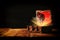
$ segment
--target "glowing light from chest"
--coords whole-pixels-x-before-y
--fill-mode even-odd
[[[42,27],[43,26],[47,26],[51,25],[52,21],[51,16],[51,11],[49,10],[40,11],[42,10],[36,10],[36,17],[33,18],[32,21],[35,25]],[[39,13],[44,15],[44,20],[42,21],[41,19],[43,18],[39,18],[38,11]]]

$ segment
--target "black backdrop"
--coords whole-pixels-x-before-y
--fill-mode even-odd
[[[21,27],[19,28],[23,27],[21,28],[28,26],[26,25],[30,25],[32,17],[35,17],[35,11],[38,10],[44,10],[48,9],[51,10],[53,17],[52,15],[52,19],[54,24],[53,26],[56,26],[56,19],[55,21],[56,17],[55,19],[56,15],[56,12],[54,11],[56,11],[54,6],[55,5],[51,3],[50,5],[49,2],[45,3],[46,2],[36,1],[27,1],[29,2],[25,1],[21,0],[23,1],[10,1],[2,0],[1,3],[1,7],[0,11],[1,9],[0,22],[0,27],[13,27],[11,28],[15,27],[13,28],[17,27],[15,28]]]

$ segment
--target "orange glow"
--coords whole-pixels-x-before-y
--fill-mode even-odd
[[[39,27],[43,26],[47,26],[51,25],[52,19],[51,18],[51,14],[50,10],[46,10],[42,11],[40,10],[36,10],[36,17],[34,18],[33,18],[32,22],[37,26],[41,26]],[[37,19],[37,11],[38,12],[42,14],[44,14],[45,18],[43,22]]]
[[[15,29],[12,29],[12,28],[6,28],[6,29],[5,28],[1,28],[0,30],[1,30],[1,32],[0,32],[1,33],[1,32],[4,32],[2,35],[0,35],[0,37],[14,37],[15,35],[16,37],[50,37],[51,36],[51,37],[54,37],[54,35],[52,34],[41,33],[41,34],[39,33],[30,32],[27,30],[27,28],[23,28],[23,29],[19,28],[18,29],[16,28]],[[4,30],[4,31],[2,31],[2,30]],[[5,33],[4,31],[6,31]],[[3,29],[1,30],[1,29]],[[7,30],[8,29],[8,30]]]
[[[24,36],[24,33],[26,37],[27,35],[25,34],[29,33],[25,30],[28,30],[24,28],[22,29],[23,28],[16,29],[18,28],[15,29],[9,28],[9,30],[1,35],[2,36],[17,36],[15,35],[19,36],[17,35]],[[4,31],[1,32],[7,31],[3,29]]]

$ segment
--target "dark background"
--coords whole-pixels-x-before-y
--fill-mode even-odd
[[[21,28],[22,27],[23,28],[23,27],[26,27],[27,25],[30,25],[32,17],[35,17],[35,12],[36,10],[51,10],[51,14],[52,14],[52,19],[53,20],[52,23],[53,23],[53,27],[58,28],[58,26],[57,26],[57,21],[58,19],[57,19],[57,14],[58,14],[59,6],[57,5],[58,3],[56,4],[56,2],[55,1],[46,1],[46,2],[43,2],[43,1],[31,1],[31,0],[28,0],[28,1],[26,0],[24,1],[24,0],[21,1],[18,1],[18,0],[15,1],[9,0],[10,1],[2,0],[0,2],[1,5],[0,6],[1,6],[1,9],[0,10],[1,10],[1,13],[0,13],[0,27],[12,27],[12,28],[17,28],[20,27]],[[56,19],[57,19],[57,20]],[[56,26],[57,26],[57,27]]]

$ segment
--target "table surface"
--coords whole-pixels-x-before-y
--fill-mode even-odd
[[[6,32],[5,32],[0,36],[5,37],[3,36],[10,37],[8,36],[15,37],[13,36],[22,37],[49,37],[56,36],[54,34],[50,34],[42,33],[33,32],[29,32],[26,28],[23,28],[19,29],[21,28],[15,29],[11,29],[11,28]],[[5,30],[4,29],[4,31],[5,31]]]

